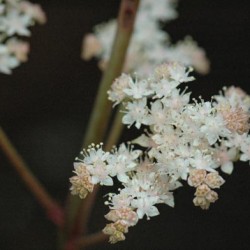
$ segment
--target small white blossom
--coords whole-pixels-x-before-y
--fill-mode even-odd
[[[28,28],[26,27],[30,26],[30,24],[31,20],[29,16],[26,16],[19,13],[18,11],[14,10],[9,12],[4,20],[3,19],[3,24],[6,29],[6,34],[9,36],[13,36],[11,35],[17,34],[21,36],[30,36],[30,32]]]
[[[182,93],[181,94],[179,89],[174,89],[171,94],[172,95],[167,98],[163,98],[162,101],[162,103],[167,107],[171,109],[177,110],[178,111],[182,109],[188,103],[190,99],[190,93],[186,93],[184,92]]]
[[[126,88],[122,91],[129,96],[135,99],[140,99],[144,97],[144,96],[148,96],[152,94],[153,92],[153,91],[149,89],[149,83],[146,81],[137,81],[137,79],[134,83],[134,81],[129,81],[127,88]]]
[[[213,156],[218,163],[218,164],[221,168],[221,169],[224,173],[231,174],[233,170],[233,161],[235,161],[237,154],[237,150],[235,147],[229,148],[226,147],[224,142],[224,144],[220,145],[220,147],[216,147],[216,148],[215,152]]]
[[[141,152],[140,150],[130,151],[129,151],[125,145],[126,144],[121,144],[118,150],[116,150],[112,155],[111,153],[107,159],[108,164],[111,166],[110,169],[110,175],[113,176],[117,176],[118,180],[121,182],[125,183],[129,181],[129,177],[127,174],[127,172],[131,171],[136,167],[137,163],[135,160],[137,159]]]
[[[189,74],[192,70],[192,68],[189,68],[187,71],[186,67],[181,64],[177,63],[172,63],[174,64],[170,64],[169,70],[170,78],[178,82],[183,83],[181,82],[186,82],[193,81],[195,78],[192,76],[188,76]]]
[[[124,91],[133,81],[133,80],[130,76],[126,74],[122,74],[121,76],[114,81],[112,85],[110,90],[107,92],[109,97],[107,98],[110,100],[114,102],[114,106],[118,104],[123,101],[123,100],[126,96],[126,94]]]
[[[181,82],[165,79],[161,79],[161,80],[156,82],[155,84],[154,81],[151,85],[151,87],[155,93],[154,98],[158,98],[167,97],[171,96],[172,92],[180,83]]]
[[[142,124],[147,125],[149,124],[148,111],[147,107],[146,106],[146,98],[144,98],[138,101],[130,102],[126,105],[126,109],[125,113],[126,113],[123,117],[122,122],[130,127],[134,122],[137,129],[139,129],[140,128]]]
[[[220,136],[222,136],[226,134],[227,130],[225,127],[225,124],[222,118],[223,117],[211,115],[207,117],[206,116],[204,123],[205,124],[201,126],[200,131],[205,134],[205,136],[207,139],[210,145],[212,145],[218,140]]]
[[[92,177],[91,178],[92,183],[95,184],[99,183],[102,185],[111,186],[113,185],[113,181],[111,177],[109,176],[110,172],[109,168],[103,161],[99,160],[96,160],[93,165],[88,165],[87,168],[90,173]]]
[[[158,198],[154,197],[143,197],[132,201],[131,205],[135,208],[137,209],[138,218],[141,219],[142,219],[145,214],[149,220],[150,216],[151,217],[159,215],[159,213],[158,209],[154,206],[157,202]]]

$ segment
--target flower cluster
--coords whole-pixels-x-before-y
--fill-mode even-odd
[[[193,201],[195,206],[199,206],[203,209],[208,209],[210,205],[210,203],[214,203],[218,198],[218,194],[214,191],[210,189],[219,188],[225,182],[221,176],[219,176],[218,172],[214,172],[207,174],[206,170],[202,169],[194,169],[190,171],[188,180],[188,184],[191,186],[196,187],[195,197]]]
[[[20,63],[27,61],[27,55],[29,52],[29,43],[18,38],[19,36],[26,37],[31,35],[29,28],[31,26],[36,22],[43,24],[46,22],[46,18],[45,14],[41,8],[38,4],[34,4],[27,1],[17,0],[0,0],[0,72],[6,74],[11,74],[12,70],[13,69],[20,65]]]
[[[77,194],[82,198],[93,189],[92,185],[99,184],[108,186],[113,185],[112,177],[116,177],[123,187],[118,190],[118,194],[110,193],[106,204],[109,205],[110,211],[105,217],[112,222],[105,227],[104,232],[110,236],[110,242],[114,243],[125,239],[125,233],[141,219],[145,216],[149,219],[159,214],[156,205],[162,203],[174,207],[173,191],[182,186],[181,182],[186,181],[189,186],[196,188],[194,201],[194,205],[206,209],[219,198],[214,189],[218,189],[225,181],[220,175],[220,170],[225,173],[231,174],[233,170],[233,161],[239,159],[243,161],[250,161],[250,148],[249,123],[250,97],[242,89],[234,87],[226,88],[209,101],[190,99],[190,94],[178,87],[182,84],[195,79],[190,75],[191,69],[177,63],[159,65],[148,78],[140,78],[137,74],[133,76],[124,74],[115,80],[109,92],[109,97],[115,104],[122,103],[124,115],[122,122],[130,128],[133,124],[139,130],[142,126],[147,128],[143,134],[126,145],[122,144],[110,152],[105,152],[100,145],[91,145],[87,151],[82,152],[82,159],[78,158],[75,167],[76,176],[71,178],[72,188],[72,194]],[[135,144],[139,145],[146,150],[133,149]],[[83,170],[79,171],[78,165],[82,166]]]
[[[147,76],[159,63],[168,62],[179,62],[187,66],[192,66],[198,72],[204,74],[209,71],[209,62],[206,57],[204,50],[198,46],[196,42],[190,37],[188,37],[174,45],[171,44],[169,35],[161,29],[160,22],[165,22],[173,19],[177,17],[176,7],[177,1],[175,0],[162,0],[158,1],[146,0],[141,0],[140,7],[137,16],[133,36],[131,40],[126,59],[123,72],[136,72],[142,75]],[[86,35],[83,41],[82,57],[85,61],[95,56],[99,61],[99,67],[104,70],[110,57],[113,38],[114,40],[117,23],[116,20],[112,20],[106,23],[98,25],[94,28],[94,33]]]

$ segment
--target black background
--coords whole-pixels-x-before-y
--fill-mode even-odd
[[[32,170],[52,195],[62,203],[69,187],[68,179],[72,170],[72,163],[80,148],[84,132],[101,74],[97,68],[95,60],[84,62],[80,59],[80,49],[82,37],[96,24],[116,16],[119,0],[81,0],[67,1],[53,0],[41,1],[35,1],[43,5],[48,17],[48,23],[44,26],[36,26],[32,29],[30,61],[22,65],[10,76],[0,75],[0,104],[1,124],[19,151],[31,167]],[[207,212],[192,206],[193,190],[188,188],[179,189],[175,196],[176,205],[174,209],[164,206],[160,206],[161,215],[148,221],[142,221],[127,234],[127,240],[114,246],[106,244],[92,249],[151,249],[155,250],[210,249],[250,249],[250,170],[249,163],[240,163],[236,165],[232,176],[225,176],[226,182],[219,192],[220,198]],[[180,0],[178,11],[180,17],[165,26],[174,42],[190,33],[206,50],[212,66],[210,74],[206,76],[197,76],[197,81],[189,85],[196,98],[199,94],[208,99],[225,85],[235,85],[240,86],[250,93],[249,76],[250,57],[249,8],[249,0],[228,1],[216,0]],[[56,250],[56,231],[32,196],[20,180],[3,154],[0,154],[0,250]],[[108,190],[104,189],[101,193],[93,212],[90,230],[94,231],[103,228],[105,221],[103,216],[108,210],[104,207],[102,197]],[[123,140],[130,139],[134,133],[124,132]]]

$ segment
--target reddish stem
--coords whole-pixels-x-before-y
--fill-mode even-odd
[[[7,157],[16,171],[19,175],[28,188],[33,194],[42,207],[45,209],[50,220],[57,226],[62,227],[64,222],[64,214],[63,210],[59,205],[48,193],[44,187],[34,175],[30,171],[28,166],[12,144],[7,136],[0,126],[0,147]]]

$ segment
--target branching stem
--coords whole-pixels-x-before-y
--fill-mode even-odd
[[[107,99],[107,92],[115,78],[121,74],[130,40],[132,34],[137,11],[140,0],[122,0],[121,3],[118,18],[118,22],[116,35],[112,50],[111,56],[107,67],[102,78],[90,119],[84,138],[83,147],[85,147],[92,143],[99,143],[104,139],[108,124],[112,108],[111,103]],[[84,210],[86,205],[83,204],[89,200],[87,199],[81,203],[78,198],[70,197],[67,207],[65,230],[65,234],[66,240],[72,240],[72,238],[76,238],[84,232],[81,231],[86,231],[86,227],[88,218],[84,218],[84,222],[81,220],[78,221],[77,215],[79,215],[80,208]],[[79,222],[86,225],[79,227]]]

